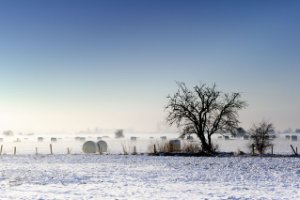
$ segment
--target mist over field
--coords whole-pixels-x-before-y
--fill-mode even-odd
[[[300,199],[300,167],[299,163],[300,135],[299,99],[300,49],[300,1],[294,0],[229,0],[225,1],[203,0],[150,0],[124,0],[120,1],[94,0],[63,0],[24,0],[0,1],[0,199],[77,199],[232,199],[237,200],[276,199]]]

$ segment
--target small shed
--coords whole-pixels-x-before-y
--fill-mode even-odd
[[[84,143],[82,149],[84,153],[96,153],[97,151],[97,144],[94,142],[92,141],[88,141]]]

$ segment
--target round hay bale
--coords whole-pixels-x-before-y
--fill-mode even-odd
[[[100,153],[104,152],[108,152],[107,151],[108,146],[106,142],[102,140],[101,140],[97,142],[98,150]]]
[[[88,141],[84,143],[82,149],[84,153],[96,153],[97,151],[97,146],[95,142],[91,141]]]

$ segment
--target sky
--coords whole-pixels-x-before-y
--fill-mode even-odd
[[[273,122],[277,130],[300,128],[300,77],[300,22],[300,1],[294,0],[225,1],[143,0],[98,0],[46,0],[42,1],[20,0],[0,0],[0,130],[12,130],[22,132],[72,132],[89,128],[115,129],[120,128],[148,132],[160,132],[174,130],[169,128],[165,121],[166,113],[164,108],[168,102],[166,96],[175,92],[177,87],[174,81],[183,81],[190,87],[202,83],[212,84],[216,83],[219,89],[226,92],[242,92],[242,98],[248,102],[249,106],[240,112],[241,126],[247,129],[254,123],[263,119]]]

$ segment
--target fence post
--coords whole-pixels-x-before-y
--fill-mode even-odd
[[[68,146],[67,150],[67,154],[70,154],[70,150]]]
[[[255,153],[255,146],[256,145],[252,144],[252,155],[256,154]]]
[[[292,145],[290,145],[291,148],[294,154],[297,155],[298,154],[297,149],[296,147],[296,151]]]
[[[14,148],[14,155],[16,155],[16,145]]]
[[[136,147],[137,146],[134,146],[133,151],[133,155],[136,155],[137,154]]]
[[[271,153],[273,156],[273,143],[271,146]]]
[[[2,155],[2,153],[3,145],[1,145],[0,151],[0,155]]]
[[[156,154],[157,153],[156,146],[154,143],[154,154]]]
[[[37,156],[38,154],[38,148],[37,147],[35,148],[36,154]]]
[[[53,154],[52,145],[51,143],[50,145],[50,154],[52,155]]]

